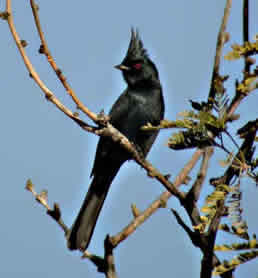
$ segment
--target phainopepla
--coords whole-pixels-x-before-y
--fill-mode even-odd
[[[121,70],[128,87],[113,105],[109,114],[111,124],[127,137],[145,157],[149,151],[158,134],[158,131],[152,132],[141,131],[140,128],[148,123],[157,126],[164,115],[164,104],[161,86],[157,69],[155,65],[150,59],[137,32],[132,29],[129,47],[126,56],[120,65],[114,67]],[[110,186],[113,180],[123,163],[130,158],[129,153],[116,143],[106,137],[101,137],[98,143],[95,160],[92,171],[93,180],[91,184],[79,213],[72,227],[68,236],[68,247],[72,250],[79,249],[83,251],[87,248],[90,242],[97,220]]]

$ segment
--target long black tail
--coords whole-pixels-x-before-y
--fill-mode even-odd
[[[110,169],[103,169],[103,172],[95,175],[85,198],[83,204],[77,217],[72,227],[68,236],[68,248],[72,250],[78,249],[82,250],[86,250],[90,242],[97,220],[100,212],[103,205],[108,192],[109,188],[121,165],[115,167],[107,167]]]

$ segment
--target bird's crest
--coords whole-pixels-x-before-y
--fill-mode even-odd
[[[129,46],[126,57],[129,58],[140,59],[144,58],[148,58],[148,55],[146,49],[144,49],[142,41],[140,38],[138,30],[136,28],[136,32],[132,27],[131,32],[131,38]]]

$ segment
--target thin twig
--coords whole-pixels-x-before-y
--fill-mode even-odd
[[[97,267],[98,271],[105,274],[107,278],[117,278],[114,261],[113,251],[113,247],[110,241],[109,236],[106,237],[104,244],[105,255],[104,258],[92,254],[87,251],[83,252],[82,258],[87,258]],[[46,208],[46,212],[61,228],[64,232],[66,237],[69,232],[69,228],[65,224],[62,219],[61,214],[61,210],[58,204],[54,203],[53,209],[51,209],[48,203],[48,195],[46,190],[44,190],[40,193],[36,192],[34,184],[29,179],[26,184],[26,190],[30,191],[35,198],[35,200],[41,204],[42,206]]]
[[[243,156],[244,156],[246,160],[251,160],[250,155],[251,154],[253,154],[252,150],[256,135],[256,129],[253,129],[246,137],[240,148],[239,148],[238,152],[232,160],[231,164],[227,169],[222,177],[216,178],[212,178],[210,181],[211,184],[216,187],[217,185],[222,184],[230,184],[231,179],[235,176],[239,176],[240,171],[240,167],[242,160]]]
[[[209,161],[213,153],[214,149],[211,147],[207,147],[204,152],[202,162],[199,173],[198,172],[197,178],[192,187],[187,194],[186,198],[186,202],[189,204],[190,202],[194,202],[196,203],[199,199],[200,194],[203,183],[207,174],[208,167],[209,165]]]
[[[226,130],[224,131],[226,135],[227,135],[236,147],[238,150],[239,148],[239,146],[236,141],[230,133]]]
[[[247,95],[239,92],[240,91],[236,91],[236,93],[227,110],[227,114],[229,115],[233,115],[236,110],[242,101]]]
[[[243,42],[245,43],[249,41],[249,0],[244,0],[243,3]],[[245,58],[245,65],[244,74],[247,78],[250,73],[250,68],[251,64],[248,61],[248,55],[246,55]]]
[[[173,209],[171,209],[171,211],[174,215],[176,219],[178,224],[182,227],[189,237],[194,245],[197,247],[201,247],[200,246],[199,234],[198,234],[190,229],[185,223],[178,213]]]
[[[48,203],[48,194],[46,190],[44,190],[40,193],[39,194],[36,192],[34,184],[29,180],[28,180],[26,184],[26,190],[30,191],[33,195],[34,196],[36,201],[40,203],[42,206],[46,208],[46,212],[50,217],[51,215],[52,219],[56,221],[56,222],[61,228],[64,232],[66,236],[67,235],[69,230],[62,219],[61,209],[57,203],[54,203],[54,205],[53,209],[51,209]]]
[[[34,0],[30,0],[31,7],[33,12],[34,18],[39,36],[41,41],[41,49],[42,53],[44,53],[48,61],[56,74],[63,85],[67,92],[72,98],[73,100],[76,104],[78,109],[79,109],[83,112],[96,123],[98,120],[98,116],[87,108],[79,99],[67,81],[67,80],[58,66],[54,60],[53,56],[52,56],[48,47],[47,42],[44,36],[43,30],[42,30],[38,14],[38,6],[36,5]]]
[[[24,63],[27,68],[30,75],[35,81],[45,94],[46,98],[56,105],[58,109],[65,113],[69,117],[73,118],[73,114],[71,110],[67,109],[54,95],[47,87],[42,81],[35,70],[30,61],[22,45],[21,40],[16,30],[14,25],[12,12],[11,7],[11,0],[7,0],[6,3],[6,11],[8,15],[7,20],[9,27],[14,39],[20,53],[23,59]]]
[[[244,44],[249,41],[249,2],[248,0],[244,0],[243,3],[243,18],[242,16],[243,22],[243,44]],[[228,114],[233,114],[239,105],[240,103],[248,94],[243,93],[237,89],[238,85],[236,81],[236,93],[227,110]],[[242,84],[249,77],[250,73],[250,69],[251,65],[249,61],[249,54],[245,54],[245,66],[243,74],[243,79]],[[256,84],[251,89],[250,87],[250,92],[253,90],[258,88]]]
[[[216,93],[215,84],[216,78],[219,77],[219,72],[220,62],[222,54],[223,47],[225,42],[225,33],[226,27],[230,13],[230,11],[232,4],[232,0],[227,0],[226,6],[224,10],[224,14],[220,28],[218,35],[217,42],[216,50],[216,54],[214,60],[214,64],[212,77],[210,90],[209,95],[209,100],[214,99]]]

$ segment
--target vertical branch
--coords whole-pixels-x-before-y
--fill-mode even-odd
[[[249,0],[243,0],[243,11],[242,15],[243,25],[243,44],[246,44],[249,40]],[[233,114],[240,103],[247,95],[248,94],[240,93],[242,92],[237,89],[237,84],[239,83],[236,83],[236,92],[235,96],[232,101],[227,110],[228,114]],[[249,54],[245,54],[245,65],[243,73],[243,78],[242,82],[243,84],[248,77],[249,77],[251,64],[249,57]]]
[[[212,271],[217,263],[215,256],[213,254],[214,246],[218,230],[218,228],[224,209],[224,201],[220,200],[222,201],[218,201],[217,206],[216,213],[209,228],[208,232],[206,236],[206,242],[207,246],[203,249],[202,248],[203,254],[203,256],[201,266],[201,273],[200,277],[203,278],[210,278],[212,275]],[[227,272],[224,277],[233,277],[232,272]]]
[[[220,61],[221,59],[223,46],[225,42],[225,33],[226,27],[230,13],[230,11],[232,4],[232,0],[227,0],[227,2],[224,10],[224,14],[220,28],[217,40],[216,53],[214,61],[214,64],[212,77],[210,90],[209,95],[209,100],[214,99],[216,93],[215,86],[215,82],[217,77],[219,77],[219,73]]]
[[[215,148],[210,147],[206,147],[204,152],[200,170],[197,176],[197,178],[192,187],[189,191],[186,196],[186,203],[189,204],[191,205],[189,206],[193,206],[193,203],[197,203],[199,199],[201,191],[201,189],[208,171],[209,161],[213,153],[214,149]],[[200,223],[196,223],[193,225],[197,225]]]
[[[243,42],[244,44],[249,41],[249,0],[244,0],[243,3]],[[245,68],[244,72],[245,76],[249,74],[250,72],[250,63],[248,61],[248,56],[245,56]]]
[[[115,268],[115,264],[113,252],[113,247],[111,241],[110,243],[110,238],[111,237],[107,236],[104,242],[105,252],[105,258],[104,258],[106,265],[105,274],[107,278],[117,278],[117,276]]]

